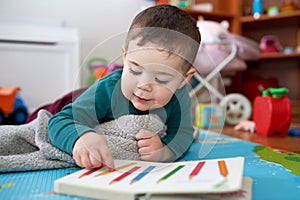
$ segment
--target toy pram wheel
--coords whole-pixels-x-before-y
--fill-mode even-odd
[[[230,94],[226,96],[221,100],[220,104],[223,106],[224,106],[226,114],[225,119],[226,123],[230,124],[231,125],[235,125],[239,123],[240,121],[245,120],[250,118],[252,110],[252,107],[250,101],[244,96],[240,94],[234,93],[236,94]]]

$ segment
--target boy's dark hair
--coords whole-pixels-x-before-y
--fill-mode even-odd
[[[164,48],[172,54],[177,54],[181,56],[184,60],[185,64],[188,64],[188,69],[192,65],[197,54],[201,39],[200,33],[195,19],[191,17],[188,13],[174,6],[168,5],[157,5],[146,9],[139,13],[133,20],[129,29],[129,32],[126,40],[125,49],[127,49],[130,41],[139,38],[138,45],[142,46],[149,42],[156,44],[160,47]]]

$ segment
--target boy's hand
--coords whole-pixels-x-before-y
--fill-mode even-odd
[[[108,147],[106,139],[103,136],[93,132],[88,132],[79,137],[79,138],[75,143],[73,149],[73,157],[77,165],[84,168],[91,168],[105,166],[109,167],[110,169],[114,169],[114,164],[111,153]]]
[[[137,143],[141,160],[152,161],[166,161],[171,159],[174,155],[172,151],[164,144],[163,144],[159,135],[155,133],[148,130],[143,129],[142,128],[136,136],[137,141]]]

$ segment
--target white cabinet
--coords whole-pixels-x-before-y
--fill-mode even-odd
[[[53,101],[70,91],[80,87],[79,48],[79,38],[76,29],[69,29],[61,27],[52,27],[34,26],[14,25],[2,24],[0,27],[0,86],[17,86],[21,87],[21,96],[25,103],[28,107],[30,112],[39,107],[45,104]]]

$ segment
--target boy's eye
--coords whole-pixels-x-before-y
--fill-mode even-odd
[[[138,70],[133,70],[135,69],[130,68],[130,72],[135,75],[139,75],[142,74],[142,71]]]
[[[163,80],[158,78],[155,78],[155,81],[160,84],[166,84],[170,81],[167,80]]]

